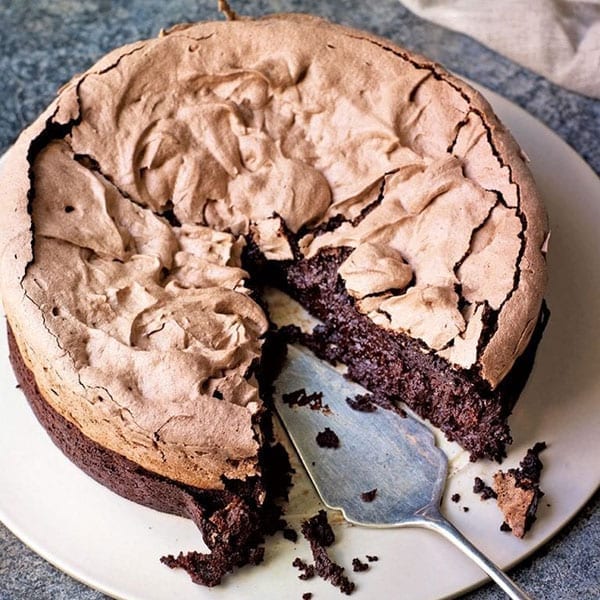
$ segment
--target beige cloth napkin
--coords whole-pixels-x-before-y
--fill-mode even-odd
[[[555,83],[588,96],[600,98],[600,0],[400,0],[412,11],[423,18],[468,35],[526,67],[543,75]]]

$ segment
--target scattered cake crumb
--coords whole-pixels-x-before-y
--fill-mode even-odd
[[[333,585],[339,588],[342,593],[349,595],[355,590],[355,584],[348,579],[344,574],[344,568],[331,560],[326,549],[334,542],[335,538],[333,531],[327,519],[327,515],[324,510],[320,510],[316,515],[303,522],[301,526],[301,532],[310,544],[315,564],[314,563],[315,572],[322,578],[329,581]]]
[[[487,500],[491,498],[497,498],[496,492],[479,477],[475,477],[474,482],[473,488],[473,492],[480,495],[481,500]]]
[[[290,528],[284,528],[283,531],[283,537],[288,540],[295,543],[297,541],[298,535],[296,531],[294,529]]]
[[[340,444],[340,441],[336,433],[327,426],[323,431],[318,433],[316,437],[317,444],[321,447],[326,448],[338,448]]]
[[[377,494],[377,488],[375,488],[369,491],[361,493],[361,498],[363,502],[372,502],[375,498]]]
[[[366,555],[368,562],[375,562],[379,560],[379,557],[376,555]]]
[[[323,412],[331,412],[329,407],[327,404],[323,404],[323,396],[322,392],[316,392],[309,394],[307,394],[304,388],[282,395],[282,401],[290,407],[297,406],[301,407],[306,406],[313,410],[319,410]]]
[[[302,597],[303,600],[310,600],[313,598],[313,594],[311,592],[307,592],[303,594]]]
[[[301,574],[297,577],[302,580],[308,580],[312,579],[315,575],[315,566],[307,563],[298,557],[296,557],[291,565],[301,571]]]
[[[541,472],[543,468],[543,464],[539,458],[539,454],[547,448],[546,442],[538,442],[530,449],[528,449],[524,458],[520,463],[519,469],[509,470],[514,472],[518,479],[525,480],[529,480],[535,482],[539,482]]]
[[[373,394],[360,394],[353,397],[347,397],[346,400],[347,404],[353,409],[360,412],[373,412],[377,410],[377,406],[373,401]]]
[[[470,508],[469,510],[469,507],[465,506],[462,509],[464,513],[469,512]]]
[[[539,481],[543,465],[538,455],[546,448],[545,442],[539,442],[529,449],[517,469],[510,469],[506,472],[501,470],[494,474],[494,490],[497,495],[497,503],[504,515],[504,522],[501,526],[501,531],[511,531],[517,537],[522,538],[531,527],[536,518],[537,507],[540,498],[544,495],[539,486]]]
[[[369,569],[369,565],[368,564],[363,562],[357,557],[352,559],[353,572],[361,572],[365,571]]]
[[[451,497],[451,501],[455,503],[458,503],[460,500],[460,494],[456,493],[454,493]]]
[[[353,397],[347,397],[346,400],[347,404],[353,409],[362,412],[372,412],[376,411],[378,407],[388,410],[392,410],[402,417],[406,417],[407,415],[406,411],[389,400],[385,395],[367,393],[365,394],[359,394]]]

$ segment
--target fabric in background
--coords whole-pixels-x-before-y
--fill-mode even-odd
[[[445,27],[464,33],[522,65],[569,89],[591,97],[600,98],[600,0],[400,0],[411,10],[419,16]]]

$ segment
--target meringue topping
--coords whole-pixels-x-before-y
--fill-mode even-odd
[[[260,438],[253,425],[262,405],[252,373],[267,327],[266,316],[249,294],[240,255],[249,235],[270,261],[295,258],[287,235],[295,236],[303,256],[310,257],[328,246],[354,249],[338,271],[357,307],[381,326],[421,339],[424,348],[464,368],[475,368],[494,388],[524,349],[539,310],[546,269],[541,249],[546,236],[545,214],[517,147],[479,94],[434,64],[373,36],[300,14],[174,27],[162,37],[117,49],[62,89],[57,100],[21,138],[7,158],[13,173],[1,197],[16,209],[3,228],[3,299],[24,356],[33,366],[39,385],[55,390],[54,407],[96,440],[154,471],[200,487],[222,487],[222,478],[255,475]],[[496,311],[495,329],[482,345],[485,310]],[[338,226],[321,228],[335,218]]]

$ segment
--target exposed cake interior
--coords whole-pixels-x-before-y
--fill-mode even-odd
[[[470,452],[472,460],[485,457],[500,460],[505,454],[505,447],[512,441],[507,419],[530,373],[536,350],[548,318],[548,312],[544,305],[530,343],[501,384],[494,390],[474,371],[457,370],[440,357],[424,352],[422,343],[406,335],[379,327],[357,309],[354,300],[347,292],[338,274],[338,267],[352,250],[346,248],[321,251],[315,258],[286,264],[274,263],[260,265],[260,273],[272,271],[267,277],[269,283],[277,283],[322,322],[308,335],[297,327],[285,327],[285,337],[290,341],[299,342],[309,347],[320,357],[330,361],[344,363],[348,368],[348,376],[362,384],[378,396],[395,404],[403,403],[441,429],[449,440],[456,441]]]

